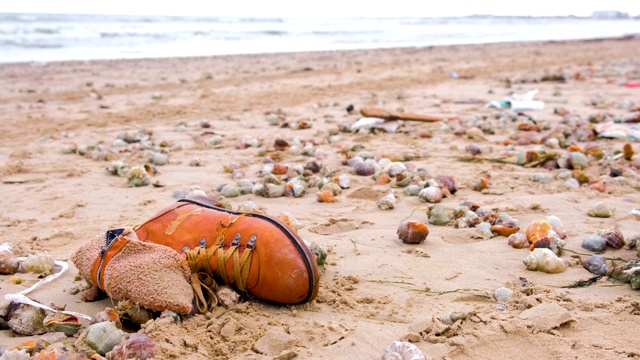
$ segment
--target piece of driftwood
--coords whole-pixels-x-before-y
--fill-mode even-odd
[[[440,121],[443,119],[441,116],[437,116],[395,111],[387,110],[381,108],[373,107],[367,107],[359,109],[361,114],[366,117],[374,117],[381,118],[389,120],[409,120],[416,121],[433,122]]]

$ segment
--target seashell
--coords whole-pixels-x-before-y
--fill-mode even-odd
[[[342,174],[337,177],[337,182],[339,186],[343,189],[347,189],[350,188],[350,179],[349,175],[345,174]]]
[[[591,181],[590,180],[589,176],[585,174],[582,170],[576,169],[575,168],[572,172],[572,176],[580,185],[589,183]]]
[[[551,175],[547,173],[534,173],[530,178],[530,180],[537,183],[546,184],[550,183],[553,179]]]
[[[490,238],[496,236],[491,230],[491,225],[489,222],[483,221],[476,225],[475,226],[476,229],[480,230],[485,237]]]
[[[114,322],[118,328],[123,328],[118,314],[115,309],[107,307],[106,306],[105,310],[99,312],[94,315],[91,320],[89,324],[94,324],[102,322],[109,321]]]
[[[216,291],[216,295],[219,301],[223,306],[228,307],[235,305],[239,303],[240,297],[238,293],[230,287],[224,285],[219,287]]]
[[[150,155],[150,161],[153,165],[162,166],[167,164],[169,159],[168,160],[168,155],[160,153],[154,152]]]
[[[87,327],[84,340],[86,345],[103,356],[109,352],[125,338],[125,332],[117,328],[116,324],[113,322],[107,321],[90,325]]]
[[[126,175],[127,181],[129,187],[135,187],[146,186],[150,184],[150,180],[151,178],[147,171],[146,171],[144,167],[140,166],[136,166],[131,168]]]
[[[404,163],[400,162],[393,162],[385,166],[385,170],[389,176],[394,177],[406,171],[407,169],[406,165]]]
[[[583,267],[592,273],[596,275],[605,275],[608,273],[609,269],[606,263],[605,258],[599,255],[593,255],[585,259],[581,258],[580,260]]]
[[[612,216],[615,210],[615,208],[611,206],[606,205],[604,202],[598,202],[595,206],[587,211],[587,215],[591,216],[592,217],[604,218],[608,218]]]
[[[195,167],[199,167],[204,165],[204,164],[200,158],[196,157],[193,157],[189,162],[189,166]]]
[[[37,274],[41,274],[44,276],[50,275],[55,265],[55,260],[46,252],[38,252],[35,254],[31,254],[26,257],[21,263],[21,268],[26,271]]]
[[[640,288],[640,267],[635,267],[624,272],[630,273],[629,274],[629,282],[632,290],[639,290]]]
[[[519,249],[523,248],[527,248],[531,245],[530,244],[525,234],[523,233],[517,233],[509,235],[508,240],[508,244],[514,248]]]
[[[285,188],[286,185],[282,185],[270,183],[266,183],[261,188],[256,191],[252,190],[256,194],[266,198],[275,198],[279,197],[284,196]]]
[[[72,336],[78,331],[81,326],[79,320],[76,316],[64,314],[58,312],[47,315],[43,321],[43,325],[51,332],[63,332],[67,336]]]
[[[481,154],[482,152],[480,147],[476,144],[472,143],[473,144],[469,144],[465,149],[471,156],[475,156]]]
[[[469,210],[465,208],[464,215],[457,219],[454,223],[454,228],[469,228],[474,227],[481,222],[482,222],[482,218],[474,212]]]
[[[322,168],[322,167],[317,161],[313,160],[311,161],[309,161],[304,167],[304,173],[308,173],[315,174],[319,173]]]
[[[428,223],[435,225],[447,225],[452,219],[452,214],[446,209],[441,205],[435,205],[428,211]]]
[[[16,334],[29,336],[42,334],[46,332],[47,330],[43,324],[46,315],[44,310],[30,305],[12,302],[8,306],[6,319],[8,318],[7,324],[12,331]]]
[[[511,296],[512,296],[513,292],[511,289],[504,287],[500,287],[495,290],[494,295],[494,299],[499,303],[504,303],[510,300]]]
[[[226,184],[219,190],[220,194],[221,195],[228,198],[232,198],[237,197],[241,195],[240,189],[234,184]]]
[[[640,209],[632,209],[629,214],[633,216],[635,220],[639,220],[640,222]]]
[[[342,188],[337,184],[333,182],[329,182],[325,184],[319,189],[322,191],[330,191],[332,192],[334,196],[336,196],[342,193]]]
[[[290,146],[290,144],[285,140],[280,138],[276,138],[274,142],[274,146],[275,150],[282,151],[286,151]]]
[[[554,254],[550,249],[544,248],[535,248],[523,261],[523,262],[528,270],[539,271],[552,274],[565,272],[567,265],[565,261]]]
[[[277,163],[275,164],[274,164],[272,169],[271,172],[272,173],[276,175],[282,175],[287,174],[289,169],[287,165]]]
[[[113,349],[106,354],[107,360],[120,360],[131,359],[144,360],[151,359],[155,357],[154,341],[145,334],[139,333],[131,333],[126,335],[120,343],[113,347]]]
[[[306,196],[307,183],[303,181],[296,178],[285,184],[284,196],[293,197],[298,198]]]
[[[459,205],[462,206],[466,207],[470,210],[475,212],[477,210],[480,208],[480,205],[474,202],[470,201],[465,201]]]
[[[322,248],[316,244],[312,244],[314,245],[309,246],[310,249],[316,258],[316,263],[319,267],[323,268],[326,262],[327,257],[328,255],[327,251]]]
[[[138,325],[144,324],[153,318],[151,312],[146,309],[141,307],[129,300],[122,300],[116,305],[115,310],[118,314],[122,322],[128,321],[133,324]]]
[[[6,242],[1,244],[0,245],[0,275],[13,275],[18,271],[20,264],[18,257],[12,252],[13,244]]]
[[[519,231],[519,227],[517,221],[512,219],[513,220],[508,220],[504,221],[499,224],[494,225],[491,227],[491,231],[497,233],[498,235],[507,237]]]
[[[405,221],[400,224],[397,229],[397,234],[399,238],[403,243],[410,244],[418,244],[422,242],[428,237],[429,231],[426,225],[422,223],[417,221],[409,220],[410,221]]]
[[[425,360],[425,357],[421,350],[415,345],[409,342],[395,341],[390,345],[385,347],[383,357],[382,355],[382,360]]]
[[[420,185],[415,184],[411,184],[407,186],[402,190],[404,195],[409,196],[418,196],[419,192],[423,189]]]
[[[491,178],[488,174],[484,174],[480,176],[480,178],[474,183],[473,188],[473,190],[477,191],[481,191],[489,188]]]
[[[207,147],[216,147],[222,143],[223,139],[222,137],[218,135],[215,135],[210,138],[211,139],[206,140],[204,144],[206,148]]]
[[[602,236],[605,240],[608,245],[616,249],[622,248],[625,244],[624,236],[619,229],[615,227],[610,227],[612,228],[602,229],[598,231],[598,235]]]
[[[386,173],[382,173],[376,177],[374,174],[375,180],[377,185],[385,185],[391,182],[392,180],[390,176]]]
[[[254,184],[252,181],[245,179],[240,179],[236,184],[236,186],[240,193],[240,195],[244,195],[251,194]]]
[[[336,202],[336,200],[332,191],[328,190],[323,190],[325,191],[319,191],[316,193],[317,199],[318,202],[327,203],[332,203]]]
[[[551,215],[545,217],[544,220],[548,222],[552,227],[552,228],[560,239],[564,239],[567,235],[565,231],[564,232],[564,227],[560,219],[556,216]]]
[[[423,189],[418,193],[418,195],[419,199],[424,202],[433,203],[438,203],[442,201],[443,193],[442,189],[439,187],[428,187]]]
[[[374,174],[375,172],[375,167],[368,163],[365,162],[361,162],[354,165],[353,170],[356,175],[363,176],[369,176]]]
[[[603,251],[606,247],[607,243],[603,236],[597,235],[592,235],[594,236],[589,236],[584,239],[581,246],[585,249],[594,252],[599,253]]]
[[[568,189],[578,189],[580,186],[580,184],[576,179],[572,178],[568,178],[570,179],[566,179],[562,185],[563,188]]]
[[[383,210],[390,210],[395,208],[396,200],[396,196],[395,198],[394,194],[392,190],[389,194],[382,196],[376,203],[379,208]]]
[[[547,237],[549,231],[553,229],[551,224],[545,220],[536,220],[531,223],[525,230],[525,234],[528,240],[532,244],[539,240]]]
[[[497,217],[494,211],[483,208],[479,208],[474,211],[483,221],[485,221],[491,223],[496,223],[497,219]]]
[[[455,181],[452,177],[445,175],[438,175],[435,179],[439,186],[449,194],[453,194],[457,191],[457,187],[456,186]]]
[[[163,319],[164,318],[168,318],[172,320],[173,320],[174,323],[179,324],[181,321],[181,316],[176,313],[172,311],[168,310],[164,310],[160,313],[159,318]]]
[[[550,231],[549,236],[541,239],[530,245],[530,250],[534,250],[536,248],[546,248],[551,250],[554,254],[559,255],[566,244],[566,242],[558,238],[554,231]]]
[[[593,190],[599,191],[600,192],[604,192],[605,190],[605,185],[606,183],[604,179],[603,178],[599,178],[589,183],[588,187]]]
[[[624,248],[631,250],[635,248],[640,245],[640,243],[638,242],[640,239],[640,234],[635,234],[626,239],[626,247]]]

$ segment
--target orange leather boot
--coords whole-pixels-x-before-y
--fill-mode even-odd
[[[200,196],[181,200],[157,213],[152,219],[135,228],[135,232],[140,240],[168,246],[180,253],[185,253],[192,269],[194,264],[228,285],[234,286],[238,291],[246,291],[256,297],[268,301],[283,304],[295,304],[310,301],[316,297],[319,286],[319,271],[314,257],[309,248],[298,235],[282,222],[266,215],[236,212],[216,206],[217,202],[211,198]]]

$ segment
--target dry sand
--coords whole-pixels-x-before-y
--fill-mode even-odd
[[[530,181],[532,174],[544,172],[554,176],[560,172],[489,161],[465,162],[467,144],[476,143],[483,151],[480,157],[513,161],[517,153],[539,145],[505,146],[503,141],[517,134],[517,121],[501,126],[493,115],[502,111],[483,107],[489,101],[535,89],[547,108],[529,113],[541,124],[553,129],[562,121],[553,108],[564,107],[583,120],[601,112],[628,117],[632,102],[640,103],[640,89],[622,86],[640,76],[639,39],[627,38],[607,40],[477,45],[426,48],[115,61],[67,62],[43,64],[4,64],[0,66],[0,194],[0,239],[14,244],[18,256],[44,251],[72,265],[66,275],[29,296],[40,302],[91,315],[113,304],[108,300],[83,304],[78,291],[87,287],[69,260],[78,245],[104,230],[139,223],[174,201],[174,191],[198,186],[215,198],[218,185],[236,182],[223,166],[241,163],[247,180],[258,181],[264,152],[272,148],[276,138],[315,143],[315,157],[285,152],[280,162],[292,166],[315,160],[327,169],[350,175],[350,186],[332,203],[317,202],[314,188],[303,198],[265,198],[251,194],[229,199],[234,208],[250,200],[274,215],[286,211],[299,221],[301,237],[330,251],[317,300],[301,306],[276,306],[252,300],[210,314],[184,318],[181,324],[171,324],[165,319],[147,323],[142,329],[158,342],[158,358],[220,359],[235,358],[325,359],[380,358],[385,347],[395,340],[411,340],[431,359],[553,358],[608,359],[640,357],[640,309],[637,291],[605,277],[589,287],[570,289],[561,287],[592,277],[568,251],[561,255],[570,265],[566,272],[553,275],[526,270],[522,262],[530,250],[511,248],[504,237],[484,238],[478,230],[429,225],[430,234],[422,245],[404,245],[395,234],[400,221],[409,218],[427,223],[426,204],[389,185],[378,185],[370,176],[357,176],[343,163],[345,151],[355,147],[377,156],[404,159],[415,168],[424,168],[429,176],[446,175],[454,177],[460,190],[440,203],[450,210],[463,201],[474,201],[484,208],[507,212],[523,227],[549,214],[560,217],[568,234],[566,248],[581,252],[581,240],[603,228],[618,226],[626,237],[634,235],[638,223],[628,212],[640,202],[637,178],[608,179],[604,193],[587,188],[567,189],[559,178],[546,185]],[[118,148],[111,145],[120,133],[134,134],[141,129],[151,130],[154,144],[166,142],[169,161],[152,180],[164,182],[165,187],[127,187],[126,179],[106,173],[107,163],[119,159],[136,166],[148,160],[136,144]],[[405,122],[396,133],[338,133],[339,124],[357,122],[359,115],[346,113],[347,105],[381,107],[442,116],[449,120],[433,123]],[[102,160],[62,152],[71,144],[100,147]],[[617,209],[611,218],[589,218],[586,211],[600,200]],[[268,113],[278,113],[292,126],[302,119],[312,126],[308,129],[274,127],[267,121]],[[511,287],[516,292],[505,308],[497,305],[491,294],[500,286]],[[452,311],[468,312],[468,317],[445,329],[435,318]],[[393,188],[398,199],[394,210],[379,210],[375,200]],[[608,157],[622,150],[625,140],[596,139]],[[28,281],[20,285],[9,284],[9,276],[0,277],[2,294],[20,291],[36,280],[24,274]],[[593,179],[610,172],[607,164],[592,160],[584,172]],[[472,140],[463,133],[472,124],[482,124],[495,132]],[[638,259],[634,250],[608,248],[605,256]],[[473,191],[473,183],[485,172],[493,181],[486,191]],[[14,345],[25,339],[2,330],[0,345]],[[567,82],[539,81],[544,75],[567,75]],[[219,146],[203,146],[211,136],[210,131],[223,137]],[[261,147],[236,148],[252,139],[260,140]],[[639,163],[618,160],[613,167],[632,168]],[[208,119],[211,128],[201,128],[200,121]],[[184,131],[175,130],[179,122],[187,123]],[[195,156],[203,166],[189,166]],[[545,149],[565,153],[565,149]]]

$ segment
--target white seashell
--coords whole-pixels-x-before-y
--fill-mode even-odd
[[[350,177],[346,174],[342,174],[338,176],[338,185],[343,189],[348,189],[350,186]]]
[[[221,286],[216,290],[216,294],[221,304],[226,307],[229,307],[238,303],[240,298],[238,293],[228,286]]]
[[[591,216],[592,217],[604,218],[608,218],[612,216],[615,210],[615,208],[611,206],[607,205],[603,202],[598,202],[594,207],[588,210],[587,215]]]
[[[160,166],[165,165],[168,163],[168,156],[165,154],[154,152],[153,152],[150,160],[152,164]]]
[[[92,349],[96,351],[103,356],[110,351],[124,339],[125,335],[124,331],[118,329],[115,323],[110,321],[105,321],[88,326],[86,330],[85,343]]]
[[[5,360],[27,360],[31,358],[31,354],[27,353],[26,349],[6,349],[8,350],[4,351],[0,359]]]
[[[131,168],[126,175],[129,187],[137,187],[149,185],[151,179],[149,174],[144,167],[140,166],[136,166]]]
[[[407,170],[406,166],[403,163],[399,162],[394,162],[390,163],[385,169],[389,176],[394,177],[399,174]]]
[[[438,203],[442,201],[443,194],[441,189],[438,187],[431,186],[421,190],[418,195],[419,199],[424,202],[433,203]]]
[[[380,209],[385,210],[390,210],[395,208],[396,200],[395,196],[394,195],[392,190],[389,194],[383,196],[377,201],[377,205]]]
[[[640,209],[632,209],[630,213],[635,219],[640,221]]]
[[[394,341],[393,343],[385,348],[382,360],[425,360],[425,357],[421,350],[415,345],[411,343],[407,342],[398,341]]]
[[[55,260],[46,252],[37,252],[39,253],[29,255],[22,261],[21,266],[25,271],[37,274],[47,275],[51,274],[55,264]]]
[[[508,301],[511,297],[513,293],[513,291],[512,290],[505,287],[501,287],[497,289],[496,289],[494,293],[494,297],[497,302],[500,303],[504,303]]]
[[[523,262],[528,270],[537,271],[541,271],[547,273],[561,273],[565,271],[567,267],[567,263],[562,259],[555,255],[550,249],[544,248],[535,248],[523,261]]]
[[[240,196],[241,194],[240,190],[236,184],[226,184],[220,190],[220,194],[225,197],[230,198],[232,198]]]

